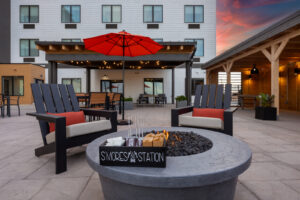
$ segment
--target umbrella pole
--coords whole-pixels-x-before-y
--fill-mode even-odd
[[[124,109],[125,111],[124,106],[125,92],[124,94],[125,88],[124,90],[125,86],[125,64],[124,55],[123,57],[123,67],[122,72],[123,86],[122,91],[123,89],[122,94],[123,92],[122,107],[122,120],[124,120],[124,114],[125,116]]]

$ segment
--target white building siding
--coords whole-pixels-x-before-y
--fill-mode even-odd
[[[60,41],[64,38],[85,38],[112,32],[122,31],[124,29],[131,33],[145,35],[154,38],[161,38],[165,41],[183,41],[186,39],[204,39],[204,56],[200,58],[200,62],[204,63],[216,56],[216,0],[127,0],[126,2],[123,0],[71,0],[15,0],[11,2],[11,63],[22,63],[23,59],[20,55],[20,39],[38,39],[41,41]],[[126,96],[130,96],[136,99],[138,94],[143,92],[143,78],[164,78],[164,90],[170,103],[171,101],[171,70],[139,70],[137,75],[135,71],[127,71],[125,84]],[[122,22],[118,24],[118,29],[106,29],[104,23],[102,23],[102,4],[113,5],[111,4],[122,5]],[[81,22],[77,24],[77,29],[65,29],[65,24],[61,22],[61,5],[81,5]],[[147,29],[147,24],[143,22],[143,5],[163,5],[163,23],[159,23],[159,29]],[[204,23],[200,23],[200,29],[188,29],[188,24],[184,22],[184,5],[204,5]],[[39,5],[39,23],[35,24],[35,29],[23,29],[23,24],[19,22],[19,13],[20,5]],[[62,78],[81,78],[82,92],[86,91],[86,73],[85,69],[58,69],[58,83],[61,83]],[[185,69],[175,69],[175,96],[181,95],[185,94]],[[91,91],[100,91],[100,80],[103,75],[103,71],[95,70],[91,70]],[[200,69],[193,68],[192,75],[193,78],[205,78],[205,72]],[[38,57],[35,57],[35,63],[46,64],[45,53],[41,50]],[[121,79],[121,75],[120,71],[111,70],[106,73],[112,79]]]
[[[12,15],[11,18],[11,31],[12,35],[11,40],[11,61],[14,63],[22,63],[23,61],[19,54],[20,38],[38,39],[42,41],[59,41],[63,38],[84,38],[104,34],[110,32],[116,32],[124,29],[130,33],[146,35],[152,38],[162,38],[166,41],[184,41],[184,39],[193,38],[204,39],[204,57],[201,57],[201,64],[215,57],[216,53],[216,0],[186,0],[182,1],[176,0],[127,0],[125,4],[123,0],[90,0],[86,1],[78,0],[38,0],[20,0],[11,2]],[[118,29],[106,29],[104,23],[102,23],[102,4],[118,4],[122,5],[122,23],[118,24]],[[159,29],[147,29],[147,24],[143,22],[143,5],[152,5],[150,4],[163,5],[163,23],[159,23]],[[64,23],[61,23],[61,5],[81,5],[81,23],[77,23],[77,29],[65,29]],[[184,23],[184,5],[204,5],[204,23],[200,23],[200,29],[188,29],[188,24]],[[19,21],[19,9],[20,5],[39,5],[39,23],[35,24],[35,29],[23,29],[23,25]],[[40,51],[40,55],[36,59],[36,63],[45,63],[45,53]]]

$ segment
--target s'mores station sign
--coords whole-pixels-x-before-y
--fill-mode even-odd
[[[116,137],[107,139],[99,148],[99,155],[100,165],[111,166],[122,166],[145,167],[166,167],[166,143],[168,139],[169,134],[166,130],[160,131],[153,131],[145,134],[142,130],[136,131],[135,135],[131,135],[131,129],[130,129],[127,137]]]

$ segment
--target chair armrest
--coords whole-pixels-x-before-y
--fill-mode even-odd
[[[174,109],[171,110],[171,126],[178,126],[179,122],[178,121],[178,117],[179,115],[193,111],[193,106],[189,106],[189,107],[178,108]]]
[[[233,136],[233,113],[238,109],[235,107],[231,107],[227,109],[224,112],[224,133],[228,135]]]
[[[84,113],[86,115],[90,116],[107,117],[105,118],[110,119],[112,128],[113,131],[117,131],[117,111],[105,110],[88,109],[81,109]]]
[[[48,114],[44,113],[46,114],[36,113],[26,113],[26,115],[33,116],[37,118],[39,120],[40,120],[48,122],[55,123],[59,120],[66,119],[65,117],[52,115]]]
[[[235,113],[233,112],[237,111],[238,107],[231,107],[223,111],[226,112],[230,112]]]

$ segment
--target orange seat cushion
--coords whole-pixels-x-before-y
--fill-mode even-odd
[[[85,120],[84,112],[82,111],[78,111],[80,112],[73,112],[57,113],[46,113],[48,114],[58,116],[66,117],[66,126],[72,125],[75,124],[87,122]],[[55,123],[49,123],[49,132],[51,132],[55,131]]]
[[[192,116],[195,117],[206,117],[215,118],[219,118],[224,121],[224,109],[219,109],[203,108],[193,108],[193,111]]]

